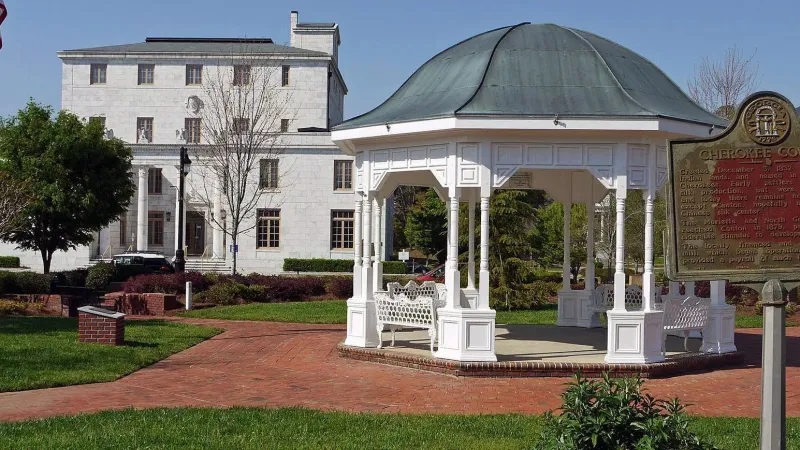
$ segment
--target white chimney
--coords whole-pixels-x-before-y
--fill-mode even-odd
[[[290,11],[290,47],[296,47],[295,32],[298,22],[298,11]]]

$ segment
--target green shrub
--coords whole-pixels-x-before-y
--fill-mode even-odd
[[[518,284],[507,287],[498,287],[490,289],[490,305],[493,309],[500,310],[514,310],[527,309],[550,302],[557,295],[563,284],[557,282],[547,281],[537,281],[529,284]]]
[[[406,263],[402,261],[383,261],[383,274],[405,274],[408,272]]]
[[[194,298],[195,302],[211,303],[217,305],[231,305],[239,303],[250,295],[255,295],[255,290],[250,290],[247,285],[233,282],[225,282],[213,285],[208,289],[197,294]]]
[[[48,274],[41,274],[33,272],[19,272],[15,274],[16,294],[50,294],[52,290],[52,285],[53,277]]]
[[[85,287],[86,279],[88,275],[88,269],[75,269],[71,270],[58,272],[51,272],[55,279],[55,283],[59,286],[80,287]]]
[[[20,268],[20,258],[13,256],[0,256],[0,268]]]
[[[561,415],[555,416],[551,413],[546,414],[546,425],[542,435],[548,449],[589,449],[700,450],[710,450],[716,447],[703,441],[688,429],[690,419],[684,412],[685,407],[676,399],[672,400],[656,399],[642,391],[643,380],[639,377],[612,379],[606,374],[599,380],[583,379],[578,373],[562,395]]]
[[[21,315],[25,313],[27,309],[28,304],[24,302],[12,300],[6,300],[0,299],[0,316],[17,315]]]
[[[115,280],[116,273],[114,265],[109,263],[100,262],[89,268],[85,284],[86,287],[91,289],[102,290],[106,289],[111,282]]]
[[[301,259],[285,258],[283,269],[288,272],[352,272],[354,261],[351,259]]]
[[[350,299],[353,295],[353,276],[336,276],[334,277],[328,277],[325,284],[325,289],[326,293],[338,299]]]
[[[16,276],[16,272],[0,271],[0,295],[5,294],[11,294],[17,292]]]
[[[411,281],[415,280],[416,275],[384,275],[383,280],[383,286],[384,290],[387,284],[391,282],[396,282],[404,285]]]

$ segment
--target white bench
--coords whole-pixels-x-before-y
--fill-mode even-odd
[[[711,298],[703,298],[692,296],[685,299],[668,299],[663,302],[664,320],[664,326],[662,344],[662,355],[666,353],[665,345],[668,331],[679,331],[683,332],[684,338],[684,348],[688,353],[688,340],[691,331],[698,331],[701,335],[708,321],[708,314],[711,302]]]
[[[446,290],[444,285],[430,281],[424,282],[421,286],[410,280],[405,286],[395,283],[386,284],[388,291],[375,292],[375,297],[377,320],[376,326],[379,336],[378,348],[382,348],[382,333],[387,325],[392,333],[391,347],[395,344],[395,331],[404,328],[426,328],[431,339],[430,347],[433,354],[437,330],[437,309],[446,304]]]
[[[599,313],[604,313],[614,308],[614,289],[613,285],[602,285],[597,287],[590,297],[590,302],[587,308],[588,312],[592,315]],[[625,308],[630,311],[641,310],[643,306],[643,293],[640,287],[633,285],[628,285],[625,290]],[[656,292],[655,295],[654,309],[660,310],[662,302],[660,293]],[[587,324],[587,328],[591,327],[592,319]]]

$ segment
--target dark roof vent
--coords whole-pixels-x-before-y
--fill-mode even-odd
[[[176,38],[164,37],[147,37],[145,42],[150,43],[162,42],[179,43],[239,43],[262,44],[271,44],[275,42],[270,38],[196,38],[180,37]]]
[[[329,130],[325,128],[317,127],[307,127],[303,128],[298,128],[297,131],[300,132],[328,132]]]

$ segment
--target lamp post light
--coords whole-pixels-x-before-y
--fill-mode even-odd
[[[183,221],[185,181],[185,176],[190,173],[191,161],[188,156],[188,150],[182,146],[180,150],[179,182],[177,219],[178,223],[177,242],[177,246],[174,263],[176,273],[183,273],[185,268],[185,258],[183,240],[183,229],[184,225]]]

